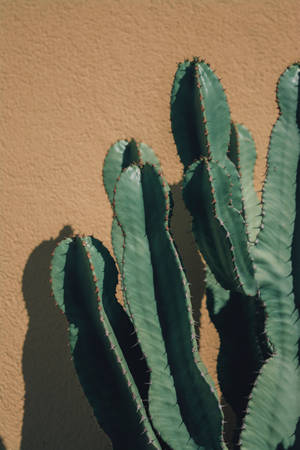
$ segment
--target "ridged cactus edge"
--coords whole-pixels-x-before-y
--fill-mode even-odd
[[[210,317],[220,336],[220,348],[217,365],[219,384],[223,395],[237,415],[237,428],[231,446],[245,450],[297,450],[300,444],[299,297],[299,220],[300,214],[299,173],[300,137],[299,128],[300,64],[289,66],[279,79],[277,90],[279,117],[272,130],[268,152],[266,177],[260,201],[254,189],[253,178],[256,156],[254,140],[246,127],[232,121],[226,95],[220,81],[209,65],[195,58],[178,65],[171,94],[171,125],[179,156],[184,167],[182,196],[192,217],[195,240],[206,262],[207,303]],[[57,305],[67,318],[70,350],[79,379],[100,426],[109,436],[115,449],[217,450],[227,448],[224,438],[224,417],[215,386],[199,355],[188,280],[170,228],[173,202],[170,190],[154,151],[144,143],[123,139],[113,144],[108,151],[103,166],[103,181],[113,212],[111,237],[115,260],[100,241],[91,236],[77,236],[61,241],[53,253],[51,267],[51,290]],[[115,299],[118,277],[121,286],[122,305]]]

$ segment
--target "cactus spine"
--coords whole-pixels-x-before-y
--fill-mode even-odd
[[[178,65],[171,96],[171,124],[178,152],[184,167],[183,198],[193,218],[193,229],[197,243],[206,261],[207,300],[210,316],[220,335],[221,343],[218,361],[218,375],[222,392],[237,414],[240,428],[234,441],[237,447],[246,450],[297,450],[296,427],[300,416],[299,329],[299,211],[300,199],[298,178],[300,145],[299,124],[299,64],[291,65],[279,79],[277,97],[280,113],[271,135],[266,179],[261,203],[254,190],[253,173],[256,157],[254,141],[245,126],[232,122],[225,93],[218,78],[206,63],[195,59]],[[223,438],[223,416],[214,385],[199,356],[192,314],[189,287],[182,264],[170,231],[172,204],[171,193],[152,148],[133,140],[119,140],[108,150],[103,169],[103,182],[113,210],[112,245],[120,276],[124,307],[116,301],[117,270],[113,259],[101,242],[92,237],[77,237],[63,240],[54,251],[51,270],[51,287],[57,304],[69,321],[70,350],[79,378],[100,425],[110,437],[115,449],[184,449],[217,450],[226,448]]]

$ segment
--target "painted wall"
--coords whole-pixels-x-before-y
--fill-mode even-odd
[[[1,162],[1,210],[0,403],[0,435],[7,450],[111,449],[109,439],[98,428],[75,375],[68,351],[65,319],[55,307],[49,294],[48,269],[51,252],[57,241],[73,232],[91,234],[101,239],[110,248],[110,227],[112,215],[100,175],[105,154],[111,143],[120,138],[133,136],[154,148],[161,161],[164,172],[175,194],[175,216],[172,223],[180,248],[184,247],[183,257],[192,286],[195,310],[201,305],[201,353],[210,370],[214,375],[218,341],[204,307],[201,264],[190,233],[190,221],[180,199],[178,184],[182,171],[171,134],[169,116],[169,96],[177,62],[195,55],[202,57],[215,68],[226,90],[233,118],[249,127],[257,143],[258,155],[256,174],[256,188],[260,186],[264,171],[264,160],[271,128],[276,119],[275,87],[278,77],[287,65],[299,59],[299,2],[291,0],[196,0],[0,0],[1,109],[0,132]]]

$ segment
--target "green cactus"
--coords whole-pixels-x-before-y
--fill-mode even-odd
[[[112,231],[112,242],[121,277],[125,313],[114,297],[116,283],[115,268],[111,257],[101,243],[90,237],[70,239],[61,242],[54,253],[51,272],[52,288],[56,300],[70,322],[70,345],[77,372],[100,425],[110,436],[115,448],[128,448],[141,449],[151,447],[159,448],[188,449],[224,448],[222,436],[222,412],[213,383],[199,357],[192,312],[188,283],[169,229],[170,216],[172,207],[169,187],[161,172],[158,161],[150,147],[133,141],[119,141],[110,148],[105,161],[103,172],[104,183],[114,211]],[[135,353],[131,355],[131,364],[128,363],[128,347],[132,334],[135,338]],[[144,365],[137,373],[135,365],[141,359],[135,355],[141,352]],[[123,380],[119,392],[115,393],[112,383],[118,383],[120,376]],[[89,372],[92,356],[97,358],[98,364]],[[90,347],[100,349],[101,355],[90,355]],[[77,335],[81,336],[82,351],[77,350]],[[108,416],[107,409],[110,401],[112,405]],[[135,408],[137,413],[133,421],[132,415]],[[123,425],[116,428],[116,423]],[[116,402],[123,406],[117,407]]]
[[[297,228],[296,203],[297,170],[300,150],[299,119],[299,78],[300,68],[298,64],[290,66],[280,78],[277,89],[277,98],[280,114],[271,135],[268,157],[268,165],[261,206],[254,191],[252,174],[255,161],[255,148],[250,134],[244,126],[232,124],[224,91],[217,77],[208,65],[196,59],[180,64],[176,73],[171,96],[171,116],[172,128],[179,155],[184,165],[184,181],[183,194],[186,205],[193,218],[193,229],[197,243],[208,265],[206,281],[210,316],[220,334],[221,344],[218,362],[219,380],[224,395],[243,422],[239,445],[246,449],[276,449],[280,444],[285,450],[293,445],[295,428],[300,415],[300,380],[298,352],[299,328],[299,301],[297,286],[299,276]]]
[[[290,66],[280,78],[277,93],[280,115],[272,131],[268,156],[268,169],[261,203],[254,190],[253,173],[256,157],[254,142],[245,126],[232,123],[225,94],[219,80],[207,64],[194,59],[180,64],[174,80],[171,98],[171,124],[179,155],[184,166],[183,197],[193,219],[193,229],[197,243],[206,261],[207,302],[210,316],[220,335],[221,344],[218,359],[218,373],[221,390],[238,416],[238,428],[234,441],[235,446],[246,450],[295,450],[299,444],[300,390],[299,355],[299,238],[298,229],[300,201],[298,174],[300,146],[299,123],[299,65]],[[116,301],[117,270],[113,259],[101,242],[92,237],[77,237],[63,240],[54,251],[51,269],[51,284],[56,303],[68,319],[70,350],[80,381],[100,426],[110,436],[114,449],[225,449],[222,411],[213,382],[199,356],[188,283],[170,228],[172,197],[158,160],[151,148],[133,140],[119,140],[108,150],[103,169],[103,182],[113,210],[112,244],[119,272],[123,298],[123,307]]]

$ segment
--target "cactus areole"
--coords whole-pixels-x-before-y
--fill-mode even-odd
[[[290,65],[279,79],[276,92],[279,115],[271,133],[261,202],[252,185],[256,156],[255,146],[248,128],[232,121],[225,93],[219,80],[208,64],[195,58],[178,65],[171,94],[171,122],[175,143],[184,168],[182,194],[192,218],[195,240],[206,262],[206,285],[209,314],[220,336],[220,348],[217,365],[219,383],[223,396],[237,415],[237,428],[230,447],[248,450],[300,450],[300,371],[299,367],[300,247],[300,189],[299,170],[300,64]],[[113,210],[112,239],[115,261],[102,243],[93,237],[78,236],[60,241],[53,254],[51,269],[51,287],[56,303],[68,319],[70,350],[82,386],[101,428],[109,435],[114,449],[124,450],[155,449],[192,449],[215,450],[228,448],[223,437],[224,420],[221,405],[213,382],[200,358],[194,326],[189,286],[170,228],[172,200],[169,186],[162,173],[159,161],[151,148],[133,140],[118,140],[108,151],[103,168],[103,182]],[[119,271],[123,306],[115,298]]]

